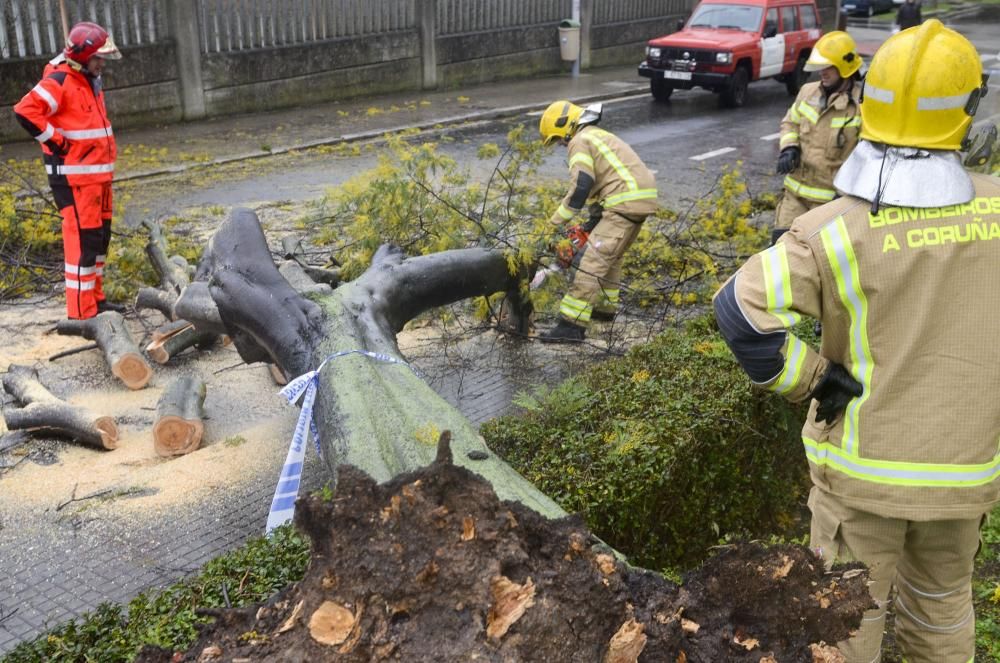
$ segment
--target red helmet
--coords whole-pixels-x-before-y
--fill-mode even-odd
[[[66,58],[84,66],[94,56],[109,59],[120,59],[121,55],[108,32],[98,24],[90,22],[82,22],[77,24],[70,30],[64,52]]]

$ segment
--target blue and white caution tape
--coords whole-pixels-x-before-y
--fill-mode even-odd
[[[299,491],[304,463],[305,449],[310,428],[317,452],[322,455],[319,434],[312,416],[317,391],[319,375],[326,363],[335,358],[355,354],[365,356],[378,361],[406,366],[419,376],[418,372],[406,362],[389,355],[361,350],[347,350],[335,353],[324,359],[317,369],[308,372],[294,379],[279,392],[293,405],[302,397],[302,407],[282,470],[275,491],[267,521],[266,533],[285,523],[290,522],[294,514],[294,507]]]

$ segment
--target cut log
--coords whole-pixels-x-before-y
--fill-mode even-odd
[[[163,340],[183,330],[192,326],[191,322],[184,320],[175,320],[162,325],[149,334],[153,341]]]
[[[166,457],[188,454],[198,449],[201,443],[204,429],[204,402],[206,395],[206,386],[204,380],[196,376],[182,376],[173,381],[162,394],[157,404],[157,419],[153,428],[154,449],[159,456]]]
[[[147,287],[143,287],[138,290],[135,302],[135,308],[140,310],[147,309],[157,310],[168,320],[175,320],[173,308],[177,298],[177,293],[173,291],[162,290],[157,288]]]
[[[153,374],[152,369],[143,357],[125,324],[124,319],[119,313],[110,311],[85,320],[62,320],[57,325],[57,333],[61,335],[79,336],[96,342],[104,354],[112,373],[131,389],[135,390],[145,388]]]
[[[187,262],[182,256],[169,256],[169,248],[160,223],[146,220],[141,223],[147,230],[149,234],[149,239],[146,245],[146,252],[150,262],[160,279],[160,290],[171,291],[178,294],[190,281],[189,270]]]
[[[19,408],[9,407],[4,409],[4,417],[8,430],[43,430],[69,437],[78,442],[101,449],[113,449],[117,447],[118,435],[117,427],[112,417],[99,415],[86,408],[69,404],[53,395],[38,380],[36,372],[28,366],[11,365],[2,378],[3,389],[24,406]]]
[[[183,292],[175,308],[199,327],[216,323],[192,317],[203,288],[209,288],[218,313],[244,361],[275,363],[290,379],[315,368],[336,351],[360,350],[381,353],[399,362],[391,363],[352,353],[327,362],[321,372],[314,415],[324,449],[324,458],[334,479],[337,465],[352,464],[381,482],[432,462],[436,446],[420,441],[428,429],[451,430],[455,461],[489,480],[501,499],[516,500],[549,517],[564,517],[565,511],[486,448],[475,427],[408,367],[396,346],[396,334],[410,319],[431,308],[472,297],[505,292],[510,302],[511,324],[525,331],[532,305],[520,296],[525,274],[511,273],[503,252],[472,248],[407,259],[396,249],[381,247],[364,275],[313,301],[300,296],[278,272],[257,218],[251,210],[237,208],[215,234],[203,254],[196,277],[206,283],[192,283]]]
[[[317,283],[310,277],[299,263],[291,260],[284,261],[278,266],[279,272],[292,287],[301,295],[321,295],[330,294],[332,290],[331,286],[325,283]]]
[[[196,346],[200,349],[207,349],[213,345],[219,340],[219,336],[212,332],[198,331],[193,324],[186,321],[177,321],[186,323],[185,325],[167,332],[159,330],[159,336],[154,331],[153,339],[145,348],[147,355],[159,364],[165,364],[173,357],[179,354],[188,348]]]

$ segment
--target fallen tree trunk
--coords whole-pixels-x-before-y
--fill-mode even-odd
[[[219,336],[212,332],[198,331],[193,324],[183,321],[177,322],[186,322],[184,326],[172,330],[166,333],[162,332],[158,335],[155,331],[152,340],[145,349],[148,356],[161,365],[168,363],[171,358],[191,347],[196,346],[200,349],[206,349],[212,346],[219,340]]]
[[[157,405],[157,419],[153,428],[154,449],[159,456],[167,457],[191,453],[200,447],[204,430],[204,403],[206,396],[206,383],[198,376],[182,376],[173,381],[162,394]]]
[[[456,301],[501,292],[507,293],[512,325],[526,331],[530,302],[521,297],[522,274],[511,274],[504,254],[486,249],[465,249],[407,259],[397,249],[382,247],[362,277],[342,285],[328,295],[307,299],[299,295],[276,269],[257,217],[251,210],[237,208],[214,235],[202,257],[195,279],[182,293],[175,310],[202,329],[219,331],[210,314],[204,321],[195,312],[204,309],[204,291],[209,289],[220,319],[244,361],[275,363],[290,379],[320,367],[315,418],[330,473],[340,464],[354,464],[380,482],[430,463],[435,454],[436,431],[451,429],[456,462],[489,480],[502,499],[516,500],[543,514],[556,517],[565,515],[562,509],[488,449],[474,426],[411,370],[397,349],[396,334],[407,322],[424,311]],[[392,360],[385,362],[356,352],[374,352]],[[352,352],[334,359],[323,361],[338,352]]]
[[[97,343],[114,375],[120,379],[127,387],[134,390],[141,389],[147,385],[152,376],[152,370],[141,354],[126,326],[123,318],[119,313],[108,311],[86,320],[62,320],[57,325],[57,333],[61,335],[80,336]]]
[[[177,294],[190,282],[189,267],[186,260],[181,256],[169,256],[169,248],[160,223],[146,220],[141,223],[147,230],[150,236],[145,248],[150,262],[160,279],[160,289]]]
[[[137,293],[135,303],[135,308],[139,310],[150,309],[158,311],[168,320],[175,320],[173,309],[177,299],[177,293],[172,291],[168,291],[150,287],[141,287]]]
[[[53,395],[38,381],[36,372],[28,366],[11,365],[2,378],[3,389],[24,406],[19,408],[7,407],[3,413],[8,430],[45,430],[67,437],[86,445],[108,450],[117,448],[118,432],[117,427],[112,417],[99,415],[86,408],[69,404]]]

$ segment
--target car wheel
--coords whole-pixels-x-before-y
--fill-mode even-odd
[[[730,80],[729,85],[723,89],[720,98],[721,104],[726,107],[733,108],[738,108],[744,106],[747,97],[749,78],[749,74],[746,68],[741,66],[737,68]]]
[[[651,94],[656,101],[661,102],[665,102],[669,100],[673,91],[673,86],[658,78],[651,78],[650,83]]]
[[[802,86],[806,81],[808,77],[808,73],[803,70],[807,61],[807,57],[803,54],[798,59],[794,70],[788,74],[785,83],[788,94],[793,96],[797,95]]]

